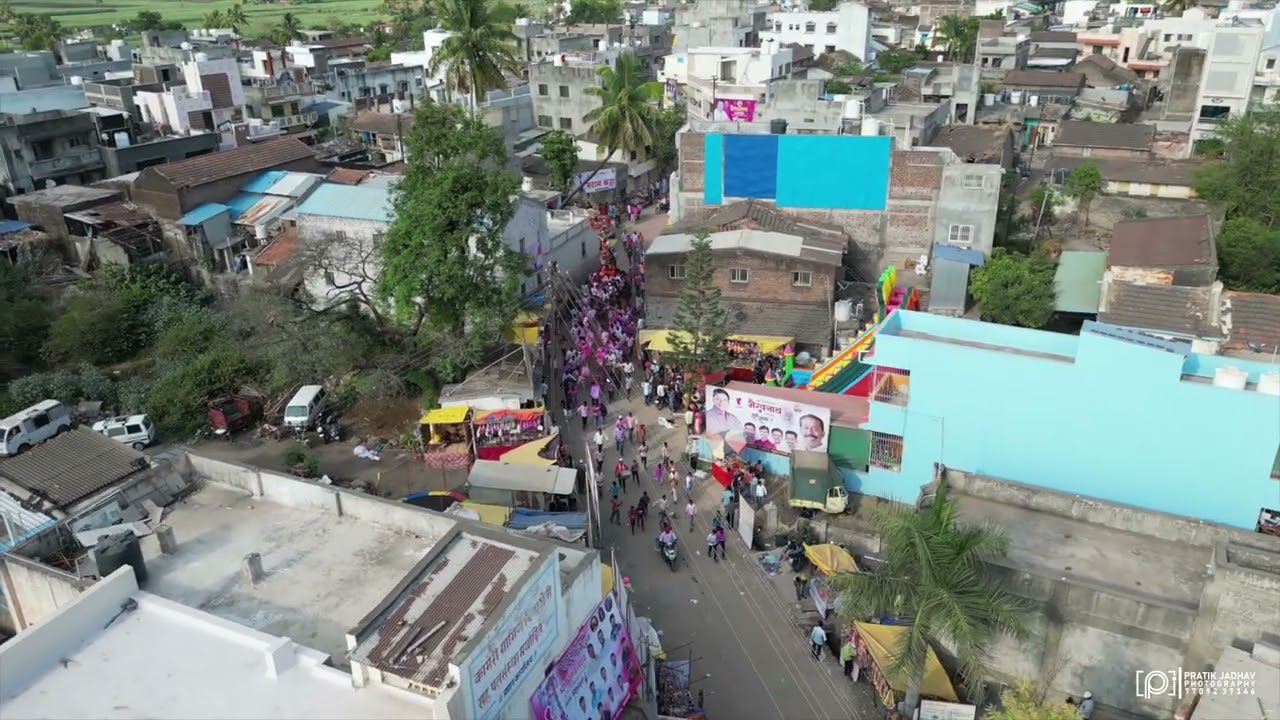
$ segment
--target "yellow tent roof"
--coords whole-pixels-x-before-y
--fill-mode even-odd
[[[420,419],[419,424],[455,424],[465,422],[470,411],[470,407],[466,406],[448,407],[436,408],[429,411]]]
[[[804,547],[806,556],[812,561],[818,570],[827,575],[839,573],[855,573],[859,571],[855,560],[850,554],[838,545],[827,543],[826,544],[806,545]]]
[[[601,563],[602,599],[610,593],[614,586],[614,575],[613,568],[608,564]]]
[[[501,456],[501,461],[544,466],[550,466],[554,464],[554,460],[544,458],[538,454],[557,436],[553,434],[521,445]]]
[[[468,500],[461,503],[464,507],[477,513],[480,517],[481,521],[487,524],[503,527],[509,518],[511,513],[510,509],[504,506],[481,503]]]
[[[757,344],[761,352],[766,354],[774,352],[793,342],[795,338],[782,336],[765,336],[736,334],[727,336],[729,341],[748,342],[753,342]],[[640,331],[640,341],[642,345],[647,343],[650,350],[660,352],[670,352],[675,349],[672,339],[679,331],[669,330],[651,329]]]
[[[907,631],[907,627],[857,622],[855,626],[859,635],[887,681],[896,692],[905,693],[907,689],[907,680],[900,675],[892,676],[887,669],[893,664],[902,635]],[[951,702],[960,702],[952,683],[933,650],[930,648],[926,662],[925,675],[919,692],[923,696],[936,698]]]

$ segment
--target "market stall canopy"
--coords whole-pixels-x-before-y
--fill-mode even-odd
[[[540,408],[526,409],[508,409],[504,408],[479,413],[473,416],[473,424],[483,424],[507,422],[527,422],[541,420],[544,411]]]
[[[552,435],[526,443],[502,455],[500,460],[507,462],[529,464],[547,467],[554,465],[555,461],[544,457],[540,454],[547,446],[553,440],[559,435],[553,433]]]
[[[732,342],[740,342],[755,343],[761,353],[769,354],[781,349],[787,345],[794,342],[794,338],[778,336],[742,335],[729,335],[726,339]],[[660,352],[670,352],[676,350],[671,339],[681,331],[654,329],[640,331],[640,341],[642,345],[647,345],[650,350]]]
[[[907,679],[900,674],[890,674],[889,669],[893,663],[903,634],[907,632],[907,627],[858,622],[855,626],[867,649],[892,689],[902,694],[908,691]],[[945,670],[931,648],[926,659],[924,678],[919,689],[921,696],[937,698],[951,702],[960,702],[953,686]]]
[[[487,524],[503,527],[511,515],[511,509],[504,506],[476,502],[468,500],[460,504],[465,508],[474,512],[478,515],[481,521]]]
[[[829,543],[824,544],[810,545],[804,546],[806,556],[822,574],[830,575],[841,573],[857,573],[859,569],[854,558],[840,546]]]
[[[446,407],[436,408],[429,411],[420,419],[419,424],[427,425],[430,424],[456,424],[465,422],[470,411],[470,407],[466,406],[454,406],[452,407]]]
[[[570,494],[574,491],[578,471],[573,468],[563,468],[556,466],[540,467],[532,464],[497,461],[478,460],[472,467],[468,480],[468,486],[479,488],[517,492],[537,492],[561,495]]]

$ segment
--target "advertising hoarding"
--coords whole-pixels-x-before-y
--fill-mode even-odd
[[[591,193],[617,189],[616,168],[608,167],[595,171],[588,171],[578,174],[575,180],[575,187],[582,187],[584,193]]]
[[[615,717],[640,687],[642,674],[630,635],[624,610],[616,590],[609,593],[579,630],[529,701],[534,720],[595,720]]]
[[[511,606],[493,631],[487,634],[484,642],[475,648],[461,668],[462,681],[470,704],[469,718],[476,720],[491,720],[513,697],[515,692],[530,673],[540,668],[540,663],[550,651],[559,633],[560,593],[558,563],[549,558],[526,586],[519,600]]]
[[[755,117],[757,106],[757,100],[750,99],[717,98],[713,112],[713,120],[721,122],[735,121],[752,122]]]
[[[717,387],[708,392],[705,409],[706,427],[705,435],[710,441],[721,440],[736,450],[747,446],[788,455],[795,449],[827,452],[830,432],[830,409]]]

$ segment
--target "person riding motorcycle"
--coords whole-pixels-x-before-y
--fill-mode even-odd
[[[662,530],[657,539],[657,547],[660,552],[665,545],[677,543],[677,537],[671,525],[668,524],[663,526]]]

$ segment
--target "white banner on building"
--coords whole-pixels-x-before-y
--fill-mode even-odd
[[[755,507],[748,501],[745,491],[739,498],[739,506],[737,515],[738,525],[737,531],[750,550],[753,544]]]
[[[584,192],[589,194],[602,191],[613,190],[617,188],[616,168],[603,168],[598,171],[590,171],[579,173],[575,181],[575,187],[582,187]]]

